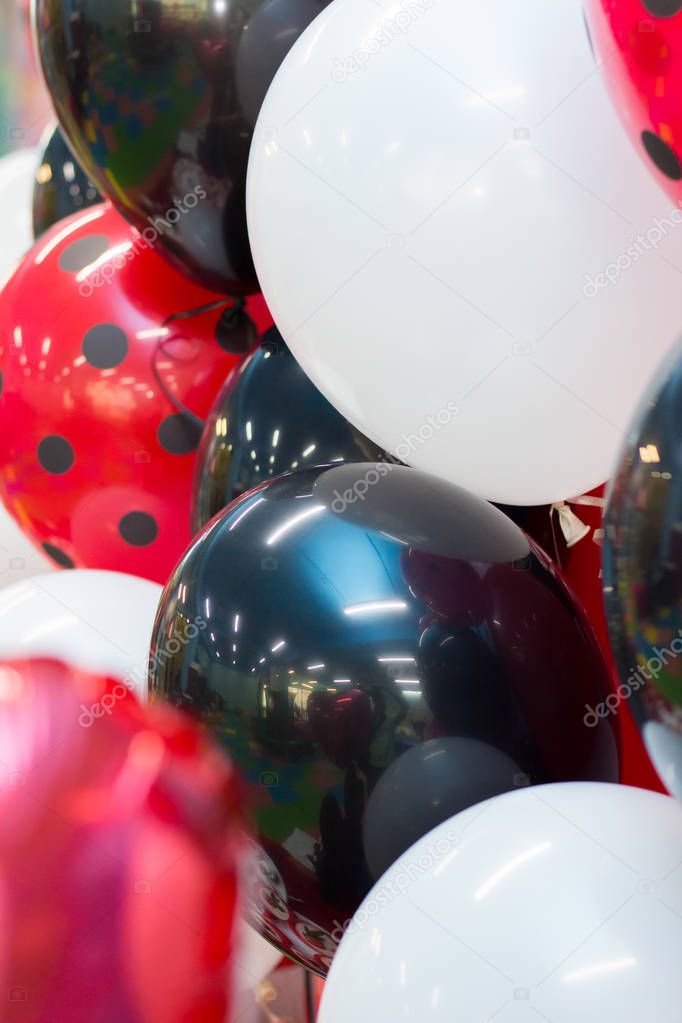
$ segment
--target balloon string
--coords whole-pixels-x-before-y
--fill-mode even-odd
[[[228,304],[230,300],[225,298],[196,308],[176,313],[170,315],[163,321],[162,326],[165,327],[175,321],[188,318],[208,312]]]
[[[169,389],[162,378],[158,365],[158,359],[163,350],[164,342],[159,340],[152,356],[152,371],[156,381],[160,389],[167,399],[178,411],[182,416],[186,418],[203,431],[205,421],[197,416],[186,407]]]

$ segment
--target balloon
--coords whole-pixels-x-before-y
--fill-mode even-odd
[[[264,335],[261,348],[231,374],[216,401],[206,423],[197,459],[192,518],[195,532],[235,498],[272,476],[307,465],[331,462],[376,460],[384,454],[342,418],[312,384],[284,344],[275,327]]]
[[[121,0],[105,11],[98,0],[36,0],[37,42],[43,70],[63,129],[84,169],[98,186],[141,231],[156,226],[160,251],[201,285],[238,295],[259,291],[248,242],[244,194],[249,147],[261,101],[285,53],[329,0],[224,0],[209,4],[202,0],[154,0],[142,6],[133,0]]]
[[[383,866],[395,860],[422,825],[428,829],[484,793],[549,781],[576,779],[617,780],[618,758],[613,721],[607,718],[594,729],[584,726],[585,705],[605,700],[609,677],[588,622],[544,554],[500,511],[451,484],[407,468],[380,462],[310,468],[263,484],[230,505],[193,542],[166,585],[155,624],[150,671],[150,696],[165,698],[203,720],[227,749],[251,785],[261,853],[253,890],[264,895],[265,911],[250,908],[249,917],[281,951],[323,975],[337,944],[337,923],[351,914]],[[419,762],[441,742],[451,760],[452,771],[421,770],[422,782],[398,794],[391,778],[402,775],[401,756]],[[416,593],[411,574],[417,552],[434,565],[434,594],[430,595],[426,570]],[[206,625],[191,642],[183,642],[183,623],[201,616]],[[462,613],[472,574],[481,580],[466,621]],[[411,820],[389,827],[401,812]]]
[[[29,150],[20,150],[0,158],[0,212],[3,226],[0,247],[0,286],[32,243],[31,220],[30,209],[36,159],[34,153]]]
[[[23,580],[0,591],[0,659],[51,658],[60,660],[76,668],[115,678],[145,698],[147,694],[147,676],[149,643],[161,589],[157,584],[122,573],[92,570],[76,570],[69,572],[58,572]]]
[[[41,162],[35,174],[35,184],[33,194],[33,235],[38,238],[57,221],[102,201],[102,197],[74,158],[64,139],[61,131],[57,126],[51,133],[43,154]]]
[[[593,66],[579,0],[448,2],[390,0],[379,9],[363,0],[345,0],[326,9],[286,57],[263,104],[250,157],[247,203],[251,244],[262,290],[284,339],[313,382],[345,418],[386,451],[419,468],[442,476],[492,501],[526,505],[549,503],[587,491],[607,478],[642,384],[679,331],[679,271],[682,266],[681,222],[632,153]],[[631,248],[638,231],[652,235],[648,251]]]
[[[674,0],[619,0],[618,4],[604,0],[587,0],[585,7],[590,32],[599,62],[616,109],[638,152],[657,180],[678,205],[682,199],[682,104],[679,99],[682,82],[678,56],[682,51],[682,4]]]
[[[616,706],[626,702],[634,712],[651,759],[668,789],[682,799],[682,644],[682,491],[679,486],[682,456],[682,345],[668,359],[639,409],[622,452],[608,500],[603,551],[604,591],[610,635],[622,683],[612,698]]]
[[[55,225],[33,248],[0,295],[0,430],[3,440],[0,456],[0,489],[4,502],[25,531],[60,566],[121,570],[163,583],[190,539],[189,520],[192,472],[203,421],[225,376],[239,361],[215,339],[216,311],[200,312],[217,297],[180,278],[111,207],[100,206]],[[248,304],[256,319],[269,322],[261,301]],[[199,309],[198,315],[167,321],[168,316]]]
[[[247,847],[241,837],[238,782],[233,769],[189,722],[168,709],[142,708],[122,685],[48,660],[8,662],[0,667],[0,738],[3,778],[0,794],[0,882],[3,943],[0,952],[12,1018],[24,1023],[46,1020],[67,1023],[85,1014],[92,1023],[183,1023],[191,1019],[209,1023],[224,1023],[232,992],[232,950],[237,939],[237,873],[244,868]],[[78,727],[83,705],[107,711],[88,727]]]
[[[407,1018],[442,1023],[457,1018],[474,1021],[548,1019],[560,1023],[581,1019],[585,1023],[639,1023],[644,1019],[675,1019],[682,995],[678,952],[681,938],[682,878],[679,861],[682,838],[682,809],[671,798],[628,787],[589,783],[570,783],[508,793],[459,814],[422,838],[383,876],[355,915],[336,955],[322,999],[318,1023],[342,1023],[359,1017],[381,1023]]]

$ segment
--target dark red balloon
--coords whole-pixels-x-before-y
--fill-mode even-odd
[[[586,0],[585,9],[592,42],[617,110],[631,138],[661,184],[676,202],[682,201],[682,2],[678,0]]]
[[[102,205],[58,223],[33,247],[0,295],[0,436],[0,489],[4,502],[27,534],[60,565],[122,570],[163,583],[190,540],[190,490],[202,422],[227,374],[238,364],[240,356],[224,349],[215,334],[224,306],[165,323],[166,318],[222,301],[220,297],[182,278],[111,207]],[[272,323],[260,295],[247,304],[259,331]],[[244,332],[234,330],[235,342]]]
[[[183,716],[169,708],[142,708],[121,683],[72,670],[54,661],[29,661],[0,665],[0,744],[3,764],[0,797],[0,967],[12,1013],[1,1016],[22,1023],[72,1023],[80,1019],[102,1023],[222,1023],[229,1008],[230,972],[237,925],[238,876],[248,849],[239,808],[240,787],[230,765]]]

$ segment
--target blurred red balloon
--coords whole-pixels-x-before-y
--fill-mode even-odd
[[[229,963],[237,920],[237,882],[247,848],[238,801],[239,787],[229,762],[208,744],[187,718],[168,708],[142,708],[121,683],[74,671],[54,661],[27,661],[0,665],[0,745],[3,759],[0,798],[0,967],[11,1004],[0,1016],[21,1023],[72,1023],[80,1018],[99,1023],[224,1023],[229,1006]]]
[[[615,106],[632,140],[662,186],[677,203],[682,199],[682,0],[586,0],[585,11],[592,41]]]
[[[166,321],[170,317],[225,300],[182,278],[113,208],[101,205],[58,223],[34,246],[0,294],[0,431],[3,441],[0,457],[0,488],[4,502],[28,535],[60,565],[121,570],[163,583],[190,540],[190,490],[201,426],[219,387],[241,357],[222,346],[249,336],[242,330],[229,328],[216,339],[216,327],[225,306]],[[260,295],[246,304],[259,332],[272,322]]]

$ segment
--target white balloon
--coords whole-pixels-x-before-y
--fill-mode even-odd
[[[33,244],[32,215],[32,202],[35,173],[38,163],[38,157],[30,150],[19,150],[0,158],[0,222],[2,226],[0,233],[0,286],[5,282],[21,258]]]
[[[548,503],[584,492],[607,478],[641,388],[679,332],[682,210],[671,207],[621,130],[591,53],[579,0],[385,0],[336,0],[307,29],[285,59],[263,104],[251,151],[247,191],[250,238],[259,280],[278,327],[306,372],[338,410],[378,444],[415,466],[445,477],[488,499],[519,504]]]
[[[358,910],[337,951],[323,995],[319,1023],[343,1023],[360,1018],[378,1023],[451,1023],[454,1019],[472,1023],[529,1023],[542,1018],[557,1023],[671,1023],[679,1018],[682,990],[679,951],[682,946],[682,806],[670,797],[624,786],[589,783],[567,783],[518,790],[472,808],[450,819],[413,846],[381,879]]]
[[[142,698],[147,696],[147,672],[153,623],[162,589],[159,585],[140,578],[115,572],[86,569],[75,569],[31,577],[0,591],[0,659],[47,657],[56,658],[81,669],[108,675],[124,682]]]

